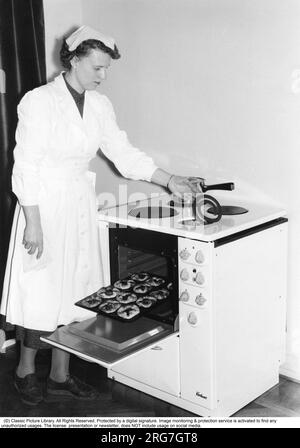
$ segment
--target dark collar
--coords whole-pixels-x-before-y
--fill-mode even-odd
[[[84,100],[85,95],[85,91],[82,93],[77,92],[67,81],[65,75],[65,73],[63,73],[63,77],[67,87],[75,101],[76,102],[80,102]]]

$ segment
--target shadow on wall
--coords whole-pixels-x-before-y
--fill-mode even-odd
[[[62,38],[56,38],[55,40],[55,44],[54,44],[51,56],[51,62],[52,62],[55,69],[52,73],[48,80],[49,81],[53,80],[54,78],[60,74],[63,68],[61,63],[60,60],[60,52],[63,41],[64,38],[68,36],[76,30],[79,26],[80,25],[76,26],[73,26],[66,31],[61,37]]]

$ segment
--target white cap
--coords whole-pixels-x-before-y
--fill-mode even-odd
[[[66,42],[69,48],[69,51],[74,51],[83,41],[91,39],[97,40],[102,42],[105,46],[114,50],[115,46],[115,40],[111,37],[105,35],[100,32],[95,30],[88,26],[81,26],[66,39]]]

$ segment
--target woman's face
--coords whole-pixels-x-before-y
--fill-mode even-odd
[[[104,52],[99,49],[91,49],[88,55],[80,58],[74,57],[72,61],[72,74],[75,78],[78,84],[78,87],[83,90],[93,90],[97,88],[102,81],[106,79],[106,74],[107,70],[110,65],[111,61],[110,55]]]

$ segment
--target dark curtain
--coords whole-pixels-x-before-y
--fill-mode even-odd
[[[13,151],[15,143],[15,132],[17,121],[17,105],[24,94],[28,91],[46,82],[44,23],[43,0],[0,0],[0,295],[2,290],[9,240],[12,220],[16,199],[11,191],[11,174],[13,162]]]

